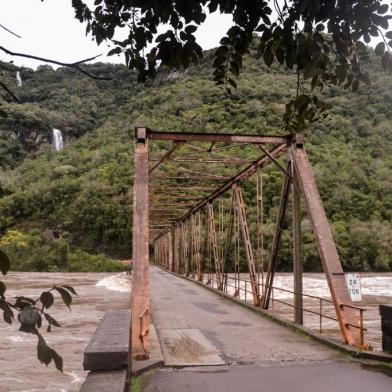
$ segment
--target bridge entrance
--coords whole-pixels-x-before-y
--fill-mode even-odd
[[[278,303],[292,307],[295,322],[302,325],[305,311],[320,317],[320,331],[323,318],[335,320],[339,323],[342,340],[347,344],[364,348],[363,310],[353,305],[347,287],[345,277],[305,148],[303,134],[279,136],[159,132],[138,126],[135,131],[134,162],[133,246],[132,333],[132,360],[148,359],[150,346],[149,332],[150,316],[149,259],[152,254],[155,263],[171,272],[191,278],[266,310]],[[303,236],[301,224],[306,214],[309,220],[320,261],[328,283],[330,299],[303,294]],[[274,286],[275,271],[282,261],[293,265],[293,288],[289,290]],[[277,294],[278,290],[292,293],[292,301],[282,300]],[[307,307],[305,303],[311,299],[317,301],[318,309]],[[330,304],[334,313],[328,313],[325,309]]]

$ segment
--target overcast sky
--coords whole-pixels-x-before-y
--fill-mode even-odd
[[[25,0],[1,0],[0,24],[10,29],[23,38],[17,38],[0,28],[0,45],[15,52],[21,52],[65,62],[72,62],[97,55],[104,54],[96,61],[111,62],[125,62],[122,56],[105,57],[110,48],[104,42],[98,47],[85,33],[85,25],[74,18],[74,13],[71,4],[71,0]],[[196,35],[199,42],[203,49],[209,49],[217,46],[221,38],[230,26],[231,16],[215,13],[208,16],[206,23],[200,26]],[[22,65],[34,68],[43,63],[32,60],[9,56],[0,51],[0,60],[7,61],[13,60],[16,65]]]

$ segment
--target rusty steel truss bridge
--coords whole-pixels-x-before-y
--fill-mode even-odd
[[[176,274],[183,275],[267,310],[276,302],[292,307],[295,323],[303,324],[304,312],[310,312],[320,319],[320,333],[323,317],[338,322],[342,339],[346,344],[365,348],[363,316],[364,309],[354,306],[350,297],[341,263],[306,151],[302,134],[279,136],[197,133],[158,132],[139,126],[135,132],[134,153],[133,250],[132,327],[131,331],[132,360],[148,359],[150,349],[149,278],[149,260]],[[307,212],[314,240],[330,292],[330,299],[303,294],[303,266],[301,221]],[[291,253],[293,272],[293,290],[274,287],[274,277],[281,255],[283,230],[287,225],[290,229]],[[265,197],[278,202],[272,213],[276,223],[273,229],[265,225]],[[278,289],[290,293],[294,299],[290,302],[273,297]],[[272,185],[280,188],[280,195],[270,196],[268,177],[275,172]],[[317,309],[306,307],[305,302],[312,299],[318,302]],[[322,312],[329,304],[333,313]],[[247,189],[247,199],[245,204],[243,189]],[[281,178],[281,185],[275,182]]]

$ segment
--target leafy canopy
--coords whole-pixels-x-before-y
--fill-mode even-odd
[[[297,73],[297,93],[287,104],[284,117],[286,129],[294,132],[304,128],[307,124],[324,116],[325,106],[312,91],[316,89],[321,90],[327,85],[339,85],[356,91],[361,83],[370,83],[369,75],[361,70],[361,62],[368,54],[365,43],[369,43],[372,37],[379,37],[379,42],[375,50],[385,70],[392,72],[392,31],[388,31],[391,6],[380,0],[251,0],[189,0],[185,1],[95,0],[93,7],[89,7],[81,0],[72,0],[76,18],[87,23],[87,33],[91,33],[98,45],[105,41],[110,41],[116,46],[108,53],[112,55],[124,53],[127,66],[138,71],[140,81],[155,77],[158,64],[178,69],[185,69],[199,61],[203,54],[195,36],[197,29],[206,20],[207,12],[217,12],[233,15],[233,24],[221,40],[213,61],[213,78],[217,85],[225,85],[228,91],[237,85],[236,80],[240,75],[244,55],[250,52],[262,57],[266,65],[270,66],[276,61]],[[128,36],[122,40],[116,39],[116,30],[127,28]],[[161,24],[167,26],[166,31],[158,35],[158,28]],[[251,45],[256,34],[257,46]]]

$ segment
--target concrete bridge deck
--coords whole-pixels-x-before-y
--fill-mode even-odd
[[[359,364],[351,362],[346,356],[272,322],[192,282],[179,278],[151,265],[151,314],[162,345],[170,331],[183,330],[198,330],[211,345],[206,347],[216,351],[225,364],[218,366],[196,366],[178,368],[168,367],[157,369],[145,377],[145,386],[143,390],[147,392],[219,391],[232,392],[274,391],[301,392],[347,391],[366,392],[371,391],[390,392],[392,388],[392,379],[385,374],[364,369]]]

